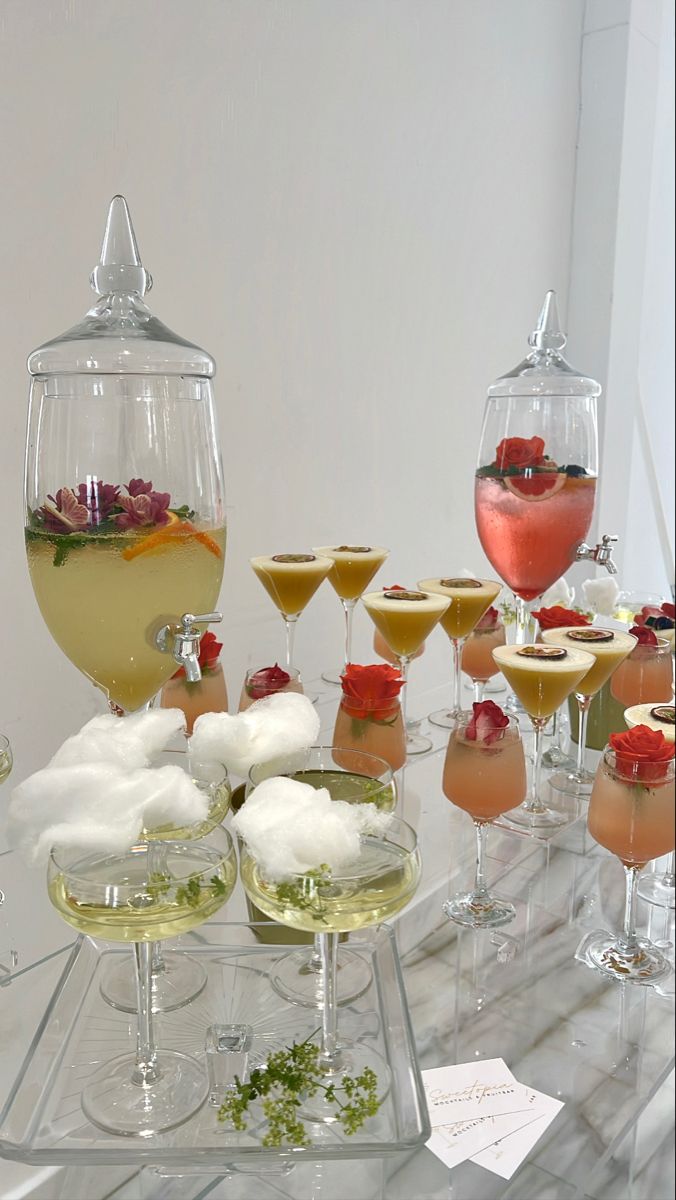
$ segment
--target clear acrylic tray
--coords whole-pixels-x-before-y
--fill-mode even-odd
[[[339,1010],[339,1030],[346,1038],[364,1041],[387,1059],[393,1082],[377,1116],[350,1138],[336,1124],[307,1126],[312,1142],[310,1148],[265,1148],[256,1137],[256,1130],[238,1133],[218,1122],[217,1108],[207,1103],[191,1120],[171,1131],[148,1138],[121,1137],[102,1132],[86,1120],[80,1108],[80,1092],[103,1063],[135,1049],[135,1018],[110,1007],[100,996],[102,976],[125,955],[131,963],[131,949],[80,938],[70,954],[0,1115],[0,1157],[38,1164],[155,1164],[172,1173],[175,1168],[218,1172],[239,1167],[263,1169],[274,1160],[356,1158],[394,1153],[423,1144],[431,1134],[393,930],[383,926],[350,937],[350,949],[371,965],[371,984],[362,996]],[[158,1044],[205,1060],[206,1029],[213,1024],[244,1023],[253,1029],[249,1067],[264,1062],[267,1054],[313,1034],[320,1024],[319,1011],[286,1003],[267,982],[270,968],[281,955],[299,947],[270,944],[270,925],[211,922],[181,940],[180,952],[198,960],[209,974],[206,989],[189,1006],[155,1017]]]

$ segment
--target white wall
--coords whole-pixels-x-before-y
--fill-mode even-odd
[[[251,554],[302,548],[334,539],[384,543],[394,548],[384,583],[485,566],[473,527],[473,468],[487,383],[518,361],[547,287],[567,295],[583,0],[273,0],[3,0],[0,80],[6,120],[0,220],[4,291],[0,355],[3,370],[1,462],[3,660],[0,691],[0,723],[16,744],[17,779],[37,767],[60,740],[100,707],[100,699],[54,646],[33,602],[22,551],[21,477],[27,385],[24,363],[29,349],[73,323],[89,305],[88,274],[96,260],[109,197],[121,190],[129,200],[144,262],[156,278],[149,302],[166,323],[210,349],[220,366],[216,381],[231,530],[224,588],[226,667],[235,692],[248,662],[264,663],[282,653],[282,624],[246,563]],[[341,610],[326,586],[299,626],[297,654],[308,678],[338,659],[341,646]],[[448,674],[447,646],[440,633],[412,681],[441,680]],[[366,616],[357,619],[357,654],[368,656]]]

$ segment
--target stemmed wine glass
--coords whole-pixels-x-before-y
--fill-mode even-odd
[[[251,559],[250,563],[257,577],[280,612],[284,622],[286,637],[286,665],[288,671],[294,668],[293,658],[295,626],[299,617],[333,567],[331,558],[314,554],[294,553],[269,556],[258,556]]]
[[[640,898],[652,904],[671,909],[675,908],[676,884],[676,856],[672,850],[665,871],[652,871],[642,875],[638,885],[638,894]],[[644,724],[655,730],[663,732],[666,740],[673,743],[675,735],[675,719],[676,711],[674,705],[653,705],[648,703],[630,707],[624,714],[625,722],[630,729],[639,724]]]
[[[502,589],[502,585],[494,581],[460,577],[423,579],[418,585],[422,590],[446,597],[450,603],[439,622],[451,641],[453,656],[453,701],[450,709],[437,710],[429,715],[429,721],[444,728],[452,728],[462,710],[461,697],[461,657],[466,640]]]
[[[327,578],[341,601],[345,618],[345,649],[343,671],[352,660],[352,625],[354,609],[358,601],[390,553],[385,547],[375,547],[343,544],[339,546],[329,546],[314,548],[314,553],[332,559],[333,565]],[[340,684],[342,670],[322,672],[322,679],[329,683]]]
[[[490,606],[487,612],[464,642],[461,658],[461,668],[464,674],[468,675],[472,682],[475,703],[482,703],[488,682],[500,672],[492,653],[495,647],[506,644],[506,633],[504,625],[495,609]]]
[[[187,1054],[156,1047],[151,996],[151,944],[198,927],[217,911],[230,896],[236,880],[236,863],[233,842],[224,827],[202,825],[190,840],[142,841],[123,854],[64,847],[52,850],[48,870],[49,897],[60,915],[75,929],[91,937],[132,944],[136,977],[138,1024],[136,1053],[124,1055],[101,1067],[81,1092],[83,1115],[95,1125],[111,1133],[147,1137],[178,1126],[190,1118],[205,1102],[209,1089],[205,1066]]]

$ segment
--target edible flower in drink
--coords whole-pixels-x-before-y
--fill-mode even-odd
[[[645,625],[634,625],[629,631],[631,635],[636,637],[639,645],[658,647],[659,643],[658,638],[651,627]]]
[[[475,702],[472,706],[473,716],[465,731],[465,740],[483,742],[488,746],[504,737],[504,730],[509,724],[509,718],[497,704],[490,700],[479,703]]]
[[[397,699],[404,682],[399,672],[395,667],[385,664],[362,665],[349,663],[341,677],[343,690],[342,707],[349,715],[358,720],[386,720],[392,716],[393,700]]]
[[[638,725],[626,732],[610,734],[610,746],[615,752],[619,772],[628,778],[640,783],[657,783],[666,776],[668,762],[674,758],[675,744],[667,740],[661,731],[654,730],[646,725]]]

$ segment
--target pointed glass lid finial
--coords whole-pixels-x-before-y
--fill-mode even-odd
[[[560,351],[566,344],[566,336],[561,330],[555,291],[550,289],[546,294],[542,308],[535,328],[529,336],[529,345],[536,349]]]
[[[128,205],[123,195],[115,195],[110,203],[99,263],[92,272],[90,279],[92,288],[101,296],[116,292],[143,296],[152,286],[152,277],[142,266]]]

